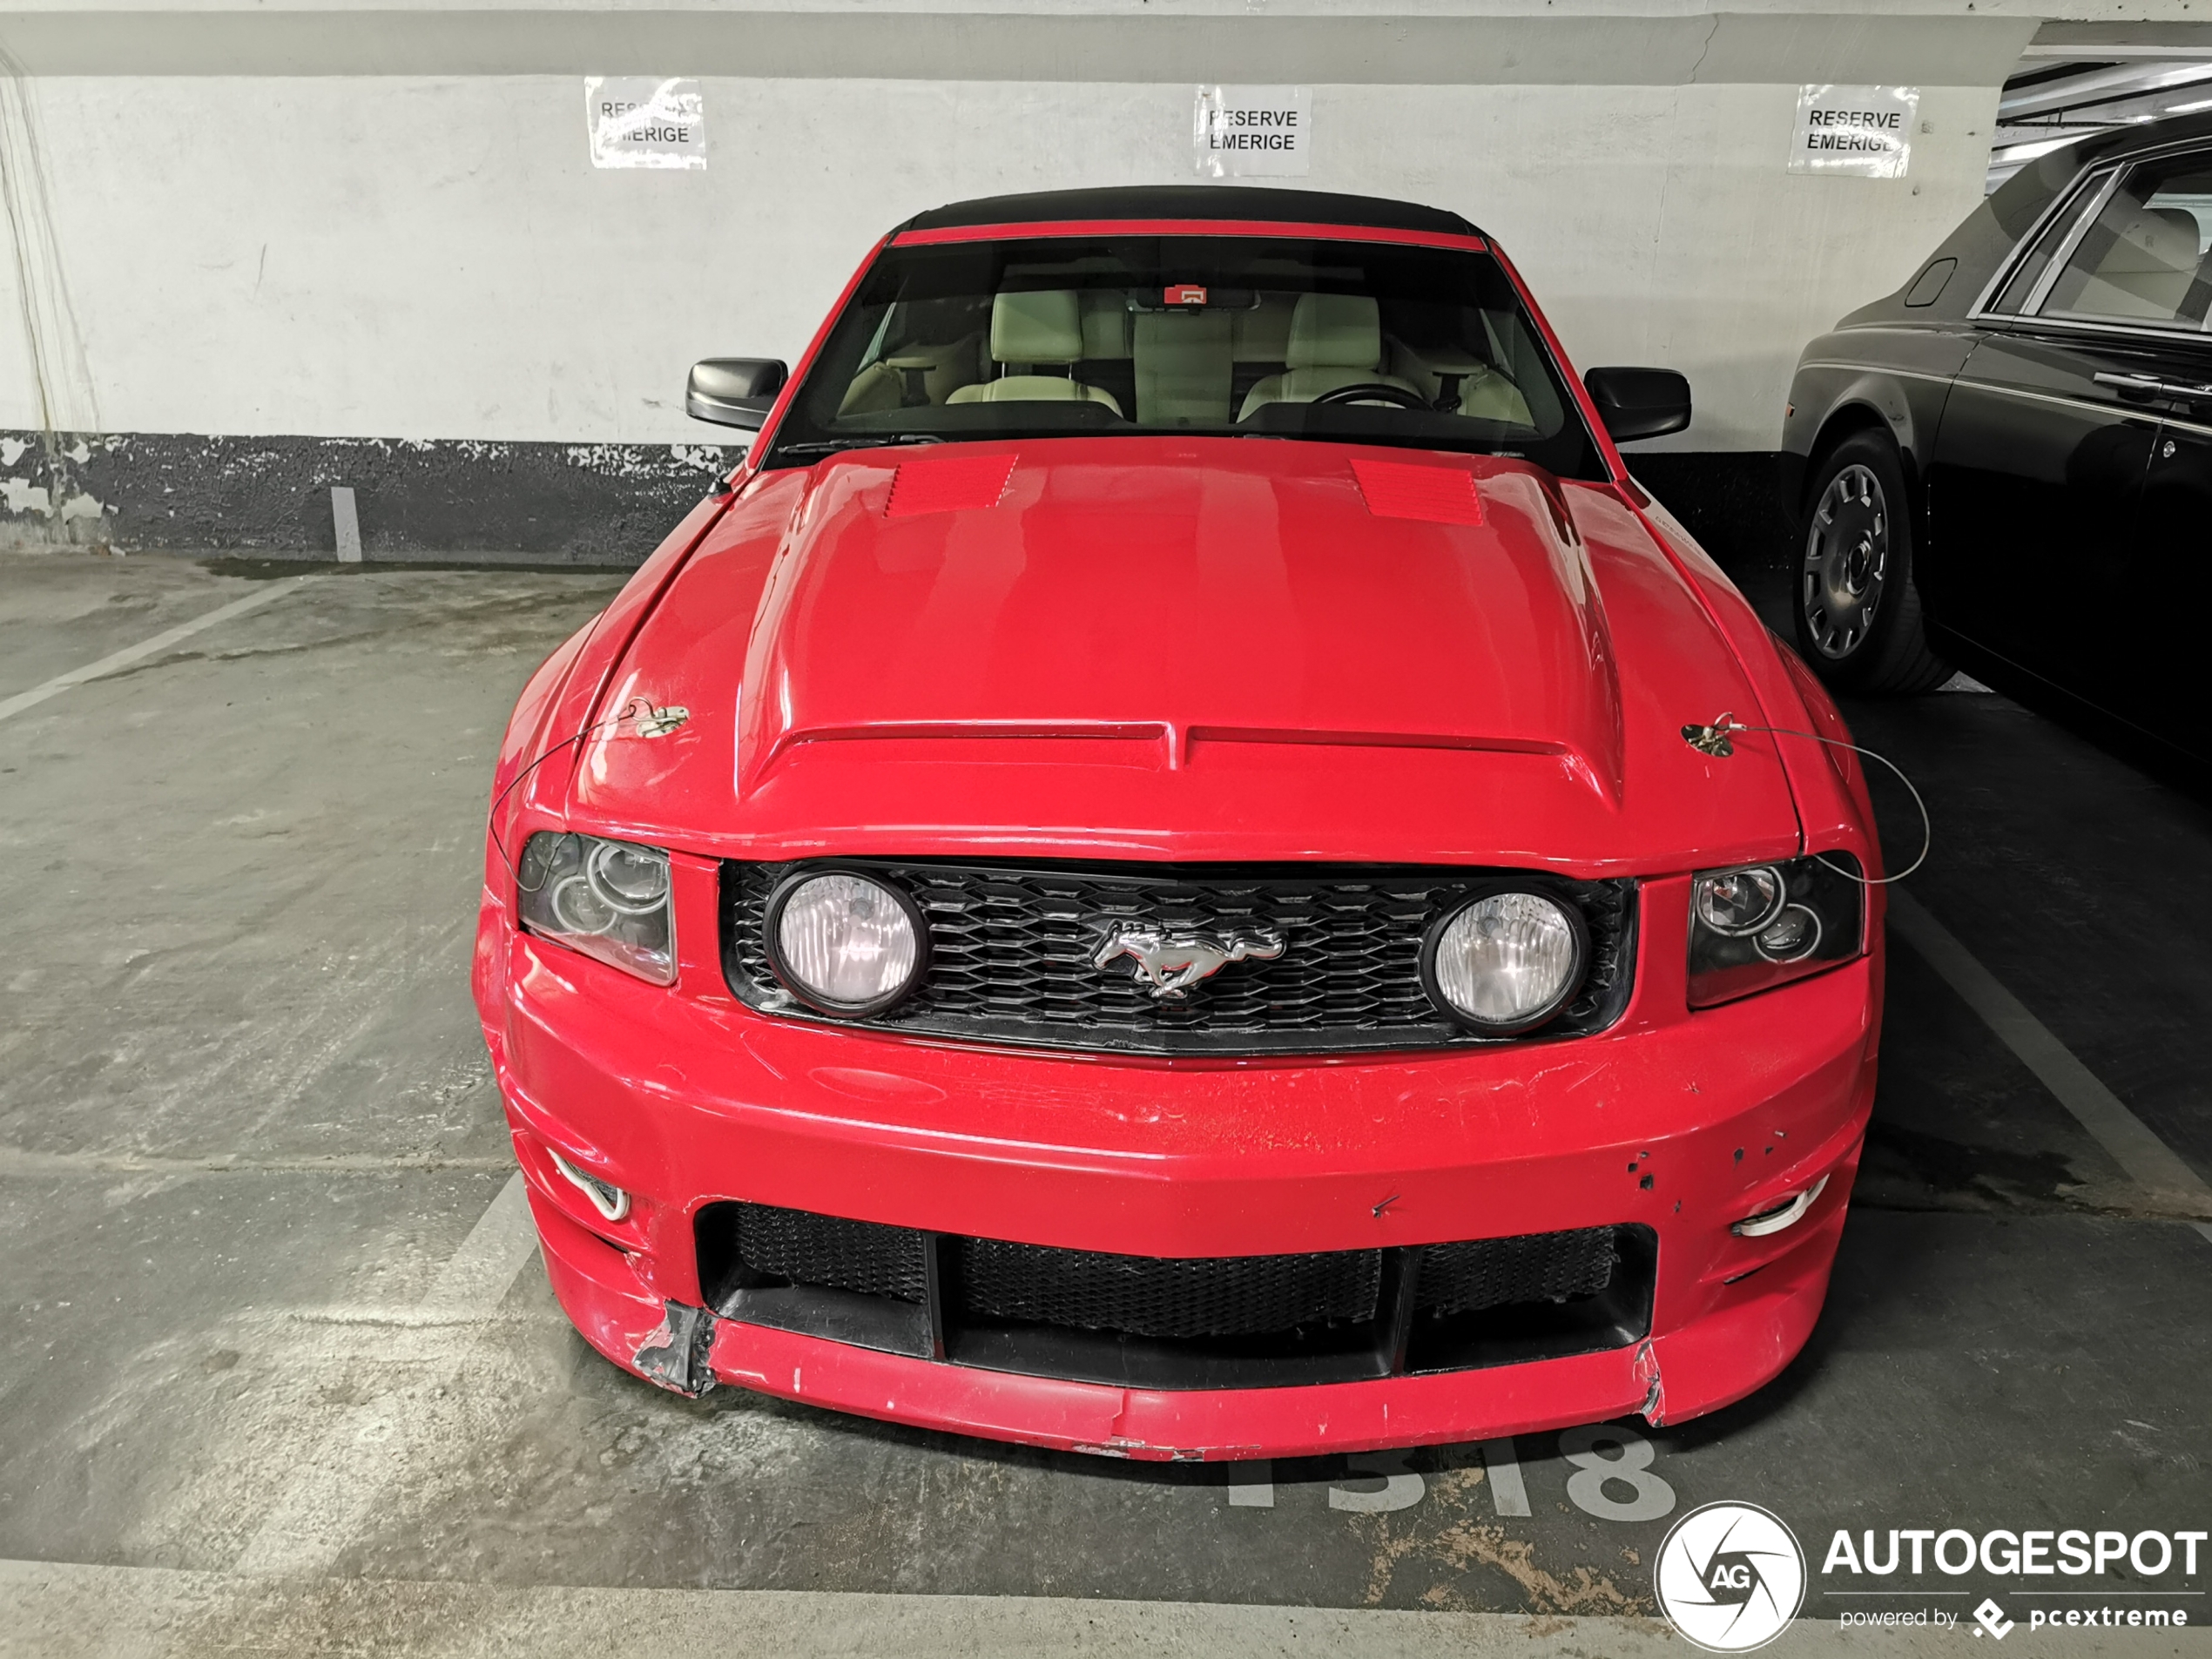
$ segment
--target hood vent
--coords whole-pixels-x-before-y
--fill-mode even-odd
[[[1355,457],[1350,463],[1369,510],[1377,516],[1472,526],[1480,526],[1484,520],[1473,473],[1458,466],[1400,462]]]
[[[945,457],[902,462],[898,468],[885,510],[887,518],[959,510],[981,510],[996,506],[1005,489],[1016,457],[1012,453]]]

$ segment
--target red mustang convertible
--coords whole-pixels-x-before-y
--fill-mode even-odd
[[[691,413],[759,431],[745,462],[533,678],[511,721],[496,782],[474,984],[555,1291],[589,1341],[616,1363],[685,1394],[725,1383],[894,1421],[1123,1457],[1229,1460],[1479,1439],[1638,1413],[1657,1425],[1709,1413],[1770,1380],[1804,1344],[1824,1298],[1872,1098],[1882,975],[1878,853],[1865,786],[1832,705],[1679,526],[1629,477],[1613,442],[1685,425],[1688,388],[1662,370],[1597,369],[1579,383],[1505,254],[1459,217],[1406,204],[1294,192],[1192,187],[1000,198],[921,214],[874,249],[799,364],[715,359],[692,371]]]

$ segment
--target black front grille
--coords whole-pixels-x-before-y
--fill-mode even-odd
[[[758,1273],[813,1285],[921,1304],[926,1297],[925,1235],[914,1231],[764,1205],[734,1205],[737,1255]]]
[[[961,865],[947,861],[839,860],[896,884],[914,898],[929,928],[930,961],[921,986],[900,1006],[858,1022],[879,1029],[1103,1051],[1237,1055],[1399,1049],[1489,1043],[1442,1016],[1423,987],[1419,967],[1424,935],[1435,922],[1502,876],[1541,887],[1578,907],[1589,929],[1592,957],[1584,983],[1567,1009],[1531,1036],[1567,1037],[1599,1030],[1620,1016],[1634,977],[1635,885],[1628,880],[1586,882],[1487,869],[1323,866]],[[1279,957],[1230,963],[1176,1000],[1156,997],[1126,956],[1100,968],[1094,960],[1113,926],[1126,922],[1173,930],[1271,934],[1284,944]],[[765,913],[771,893],[801,865],[729,862],[723,880],[724,965],[734,993],[757,1009],[813,1018],[776,982],[765,945]]]
[[[962,1307],[971,1313],[1001,1319],[1171,1339],[1252,1335],[1317,1323],[1371,1320],[1376,1312],[1380,1276],[1379,1250],[1221,1258],[1158,1258],[1050,1248],[985,1239],[961,1238],[955,1244]]]
[[[701,1281],[714,1308],[725,1317],[981,1368],[1162,1387],[1260,1386],[1470,1368],[1627,1345],[1648,1332],[1656,1243],[1648,1227],[1609,1226],[1413,1247],[1230,1258],[1166,1258],[1074,1250],[950,1235],[742,1203],[706,1207],[698,1221]]]
[[[1421,1255],[1418,1305],[1424,1311],[1440,1315],[1478,1312],[1511,1304],[1545,1302],[1595,1294],[1606,1289],[1617,1262],[1612,1228],[1599,1228],[1426,1246]]]

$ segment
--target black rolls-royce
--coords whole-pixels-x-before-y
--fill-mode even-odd
[[[1932,688],[1958,664],[1991,684],[2032,693],[2040,687],[2209,759],[2200,664],[2212,538],[2212,117],[2192,115],[2085,138],[2033,161],[1967,218],[1894,295],[1852,314],[1806,347],[1795,373],[1784,431],[1784,491],[1798,514],[1793,610],[1800,652],[1830,684],[1845,691],[1905,693]]]

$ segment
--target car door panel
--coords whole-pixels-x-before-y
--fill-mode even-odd
[[[1993,305],[1984,339],[1961,374],[1946,411],[1931,475],[1931,509],[1946,552],[1927,575],[1941,590],[1931,609],[1952,632],[2123,719],[2154,725],[2168,694],[2161,599],[2179,597],[2189,523],[2202,521],[2202,433],[2174,425],[2187,409],[2165,390],[2179,371],[2202,380],[2212,366],[2203,334],[2212,293],[2212,152],[2190,145],[2162,150],[2088,176],[2076,192],[2080,210],[2054,212]]]
[[[2125,583],[2124,613],[2115,617],[2136,643],[2124,657],[2124,677],[2116,685],[2117,713],[2200,759],[2212,759],[2212,741],[2203,713],[2202,597],[2212,570],[2212,395],[2163,399],[2167,413],[2155,442]],[[2168,385],[2212,387],[2212,346],[2177,346],[2163,357],[2164,379]]]
[[[1938,432],[1929,484],[1930,519],[1940,556],[1928,561],[1920,576],[1932,614],[1967,642],[2095,701],[2109,653],[2104,626],[2122,584],[2141,489],[2160,425],[2160,411],[2096,377],[2145,373],[2156,359],[2124,341],[2018,325],[1986,334],[1956,379]]]

